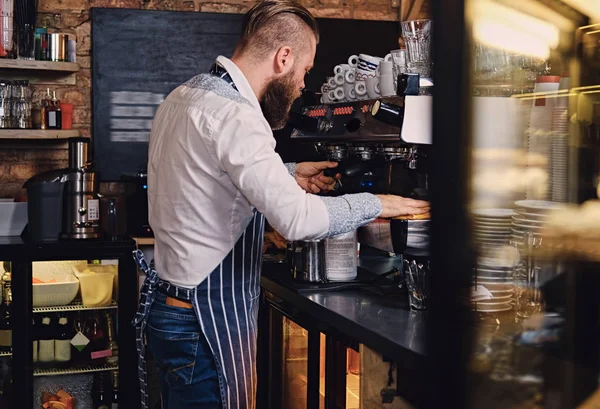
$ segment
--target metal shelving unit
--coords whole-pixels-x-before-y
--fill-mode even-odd
[[[89,366],[81,368],[54,368],[34,369],[33,374],[35,376],[57,376],[64,375],[79,374],[101,372],[119,370],[119,364],[105,364],[103,365],[99,365]]]
[[[68,305],[58,306],[38,307],[34,307],[33,310],[34,313],[52,312],[64,312],[73,311],[96,310],[117,309],[118,305],[116,301],[113,300],[110,305],[94,307],[85,307],[79,300],[73,303]]]

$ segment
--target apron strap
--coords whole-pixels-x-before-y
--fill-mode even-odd
[[[132,322],[136,329],[136,346],[138,354],[138,374],[140,383],[141,403],[141,409],[149,409],[149,404],[147,386],[147,369],[145,355],[145,329],[148,315],[155,296],[155,291],[157,290],[159,279],[152,261],[149,267],[140,249],[133,251],[133,256],[139,268],[144,272],[146,276],[141,289],[138,310]]]

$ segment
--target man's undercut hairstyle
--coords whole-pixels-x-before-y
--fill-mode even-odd
[[[319,40],[319,34],[317,22],[308,10],[303,6],[292,0],[263,0],[258,3],[247,12],[243,20],[241,41],[239,46],[241,50],[248,51],[257,60],[266,58],[271,53],[286,45],[291,46],[295,51],[308,49],[310,43],[307,35],[312,32],[318,44]]]

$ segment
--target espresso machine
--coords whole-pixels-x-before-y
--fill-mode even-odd
[[[423,94],[418,74],[401,74],[398,78],[397,96],[376,99],[304,106],[298,113],[292,114],[289,124],[293,127],[291,138],[314,142],[315,149],[328,160],[338,162],[338,167],[328,170],[330,175],[339,173],[343,176],[329,196],[363,192],[378,194],[392,194],[424,200],[429,200],[428,178],[431,140],[431,112],[432,96]],[[429,252],[429,220],[393,220],[379,218],[357,230],[357,238],[361,254],[375,252],[396,261],[396,267],[387,273],[391,276],[395,269],[396,276],[402,276],[403,266],[428,264]],[[321,283],[327,282],[322,276],[318,276]]]

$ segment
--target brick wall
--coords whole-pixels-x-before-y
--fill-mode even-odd
[[[104,7],[207,12],[243,13],[255,3],[253,1],[239,0],[213,1],[205,0],[39,0],[39,10],[38,25],[48,27],[49,31],[69,33],[77,36],[77,58],[81,68],[77,75],[77,85],[50,87],[57,90],[57,97],[62,101],[74,104],[73,121],[73,128],[80,129],[83,135],[90,135],[91,113],[91,63],[90,48],[91,44],[90,7]],[[41,171],[66,166],[67,155],[64,149],[35,148],[35,143],[33,147],[15,148],[0,145],[0,198],[23,196],[22,185],[28,178]],[[392,0],[300,0],[316,17],[398,21],[398,8],[392,7]],[[47,85],[34,88],[34,99],[38,101],[45,92]],[[428,12],[426,4],[422,9],[420,15],[424,17]]]

